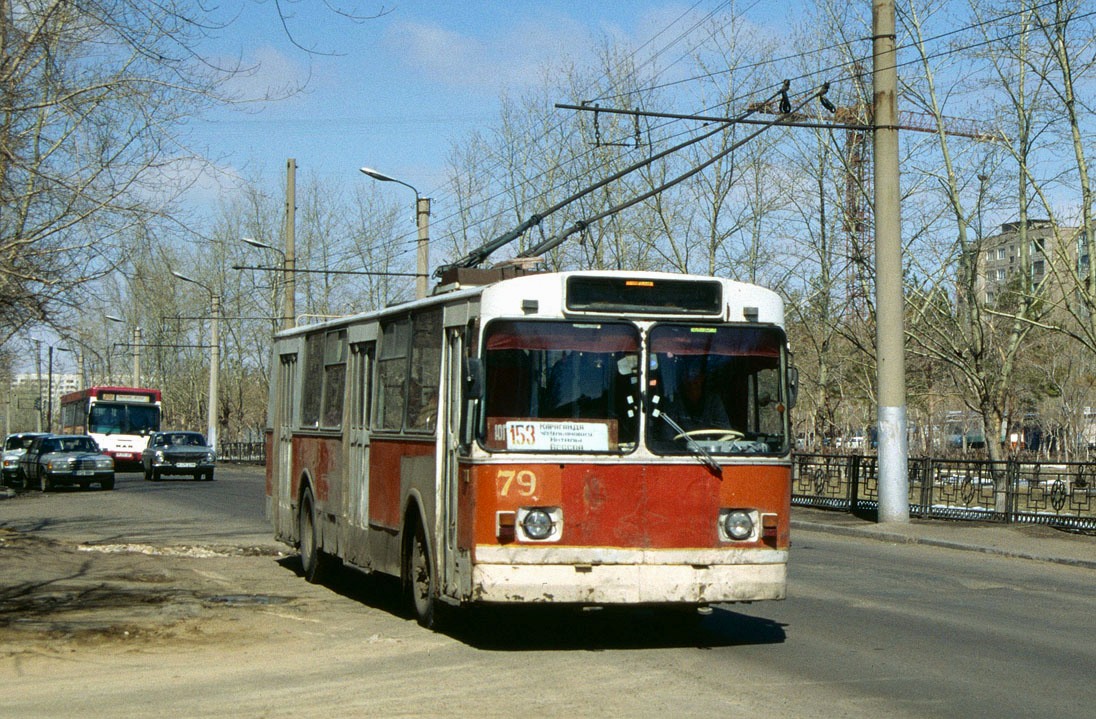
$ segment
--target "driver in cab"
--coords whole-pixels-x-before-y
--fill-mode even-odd
[[[686,432],[701,430],[721,430],[730,431],[730,420],[715,382],[709,383],[713,376],[708,367],[706,357],[681,356],[675,361],[674,386],[664,388],[665,393],[658,405],[659,411],[668,416]],[[680,434],[671,424],[659,418],[658,436],[665,439],[675,439]]]

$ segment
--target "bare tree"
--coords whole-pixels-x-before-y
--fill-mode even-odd
[[[0,205],[5,208],[0,219],[0,340],[29,323],[48,321],[80,301],[80,287],[117,267],[117,251],[134,228],[160,213],[171,198],[170,186],[178,180],[179,162],[190,155],[176,131],[180,122],[227,98],[219,93],[219,80],[241,71],[239,66],[219,67],[200,61],[193,49],[214,26],[199,8],[181,0],[150,3],[127,0],[35,0],[31,2],[0,1]]]
[[[259,67],[205,55],[207,41],[228,31],[248,0],[235,0],[215,5],[189,0],[0,0],[0,208],[0,345],[29,324],[51,323],[63,329],[66,311],[81,305],[89,283],[118,269],[138,226],[160,235],[175,217],[173,204],[203,164],[202,151],[189,147],[183,123],[214,107],[243,100],[273,100],[293,95],[301,88],[290,81],[259,96],[244,97],[231,93],[229,80],[255,72]],[[274,2],[288,40],[308,53],[324,50],[305,41],[293,16],[293,2]],[[357,12],[354,3],[326,6],[333,19],[361,22],[386,12],[382,5],[372,14]]]

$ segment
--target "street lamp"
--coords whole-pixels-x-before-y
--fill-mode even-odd
[[[54,395],[53,388],[53,356],[55,351],[73,352],[71,348],[57,347],[50,345],[48,347],[48,373],[47,396],[47,423],[46,421],[47,432],[53,432],[52,417],[53,399]]]
[[[241,241],[254,247],[273,251],[282,257],[283,267],[284,295],[283,318],[283,329],[288,329],[293,327],[295,323],[295,261],[291,253],[252,238],[242,237]]]
[[[137,388],[141,387],[141,373],[140,368],[141,354],[140,356],[142,332],[141,327],[137,326],[133,329],[132,353],[133,357],[133,386]],[[122,318],[111,315],[105,315],[105,318],[111,321],[128,325],[128,322]]]
[[[427,284],[429,269],[429,233],[430,199],[421,197],[418,191],[414,186],[368,167],[361,167],[360,172],[378,181],[385,182],[391,182],[402,185],[412,190],[416,197],[416,225],[418,230],[416,296],[421,299],[427,297]]]
[[[170,273],[182,281],[194,284],[204,289],[210,294],[211,302],[211,356],[210,360],[207,438],[210,446],[216,449],[217,445],[217,428],[219,353],[218,319],[220,312],[220,296],[203,283],[174,271]]]

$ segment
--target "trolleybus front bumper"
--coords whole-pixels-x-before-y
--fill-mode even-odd
[[[492,603],[514,603],[535,602],[601,605],[624,604],[692,604],[785,599],[787,550],[765,549],[700,550],[696,551],[556,548],[548,549],[482,547],[478,547],[472,573],[472,601]]]

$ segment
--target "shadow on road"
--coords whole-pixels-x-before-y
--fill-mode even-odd
[[[580,608],[546,605],[447,607],[439,620],[439,631],[472,647],[492,651],[600,651],[617,649],[708,648],[784,643],[785,639],[784,625],[772,620],[738,613],[723,607],[715,607],[709,615],[701,615],[692,610],[651,607],[610,607]],[[343,568],[335,571],[323,585],[341,595],[360,603],[412,621],[408,601],[401,595],[398,579],[378,574],[367,575],[352,569]],[[304,580],[299,558],[294,556],[277,560],[281,566]]]

